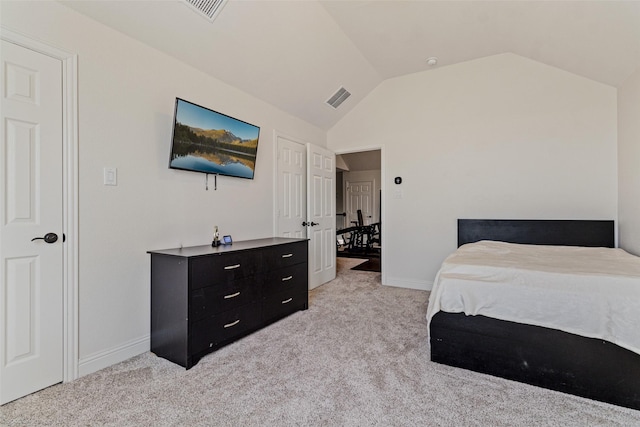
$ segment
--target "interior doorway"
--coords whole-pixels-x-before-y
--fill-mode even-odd
[[[1,187],[9,190],[2,197],[3,215],[9,213],[8,218],[2,218],[1,279],[3,316],[0,320],[0,346],[3,350],[0,372],[0,405],[60,381],[70,381],[78,377],[78,315],[77,202],[78,198],[77,173],[77,55],[0,27],[2,45],[3,120],[2,143],[7,159],[2,159]],[[19,223],[28,233],[22,236],[14,235],[10,228]],[[22,105],[13,109],[10,98]],[[38,161],[42,156],[47,162]]]
[[[335,154],[328,149],[307,143],[302,143],[280,134],[276,133],[277,164],[275,201],[277,206],[275,228],[275,235],[284,237],[309,238],[309,286],[310,290],[335,278],[336,273],[335,216]]]
[[[337,257],[352,258],[358,258],[363,260],[362,264],[355,266],[354,269],[368,271],[381,272],[382,268],[382,200],[382,154],[380,149],[374,149],[338,154],[336,161],[337,176],[336,183],[336,225]]]

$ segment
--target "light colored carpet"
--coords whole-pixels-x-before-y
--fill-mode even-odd
[[[340,272],[337,279],[310,292],[310,310],[297,313],[216,352],[208,355],[189,371],[147,353],[72,382],[52,387],[1,407],[0,423],[11,426],[431,426],[640,426],[640,412],[429,362],[425,316],[428,292],[380,286],[380,273],[349,270],[362,259],[339,259]]]

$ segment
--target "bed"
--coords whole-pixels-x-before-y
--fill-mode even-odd
[[[635,323],[635,306],[619,309],[611,304],[621,304],[619,297],[614,303],[603,302],[606,291],[591,299],[595,305],[590,307],[588,294],[577,297],[571,310],[563,310],[571,314],[576,310],[593,314],[594,323],[605,334],[575,328],[546,324],[547,318],[553,317],[553,310],[559,311],[554,288],[558,280],[565,280],[572,290],[583,287],[590,289],[600,280],[605,281],[594,264],[592,274],[584,276],[555,271],[551,260],[539,289],[548,293],[547,304],[535,303],[535,293],[525,293],[519,298],[531,304],[511,311],[522,315],[525,320],[500,314],[508,310],[517,297],[501,298],[499,288],[493,289],[494,299],[487,303],[482,294],[463,294],[465,270],[451,270],[459,277],[451,283],[440,277],[445,265],[452,265],[445,260],[432,290],[427,314],[432,361],[505,378],[622,406],[640,410],[640,348],[638,328],[627,328]],[[605,261],[608,251],[624,252],[614,248],[614,221],[498,220],[474,220],[460,219],[458,223],[458,254],[485,244],[497,251],[516,252],[530,245],[533,250],[547,250],[571,253],[583,251],[594,252]],[[623,253],[624,262],[630,262],[632,274],[617,279],[616,284],[632,294],[626,300],[640,305],[640,275],[634,276],[638,266],[636,257]],[[515,272],[508,264],[505,271],[495,270],[489,274],[518,282],[529,273],[529,268]],[[616,315],[627,312],[632,318],[626,318],[627,326],[611,327],[611,322],[600,322],[603,310]],[[449,301],[443,300],[443,287],[461,288],[459,297],[448,288]],[[537,310],[552,310],[535,324]],[[535,254],[533,263],[544,263]],[[500,308],[501,299],[508,302],[505,307]],[[620,296],[617,290],[609,294]],[[605,267],[610,263],[602,261]],[[509,262],[501,260],[497,264]]]

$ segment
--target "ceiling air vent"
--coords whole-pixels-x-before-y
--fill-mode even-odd
[[[212,23],[216,17],[228,0],[184,0],[184,2],[194,10],[205,17]]]
[[[326,101],[326,103],[335,109],[345,101],[345,100],[352,94],[345,89],[346,88],[341,87],[337,92]]]

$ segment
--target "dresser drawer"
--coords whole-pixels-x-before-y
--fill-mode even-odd
[[[213,348],[226,341],[259,327],[261,315],[259,303],[254,303],[243,306],[236,309],[227,311],[194,323],[191,329],[191,353],[198,353]]]
[[[275,269],[279,268],[307,262],[307,251],[308,253],[307,245],[308,245],[307,241],[303,241],[270,248],[264,252],[265,261],[267,269]]]
[[[266,296],[273,293],[278,293],[288,291],[301,292],[305,292],[308,290],[307,271],[307,264],[304,263],[282,268],[268,273],[263,284],[264,294]]]
[[[190,284],[190,289],[195,289],[207,286],[217,286],[235,281],[235,280],[251,276],[255,274],[261,262],[260,253],[255,251],[241,252],[196,258],[191,261],[190,270],[191,277]]]
[[[286,316],[290,314],[308,307],[308,292],[285,292],[272,295],[267,298],[263,299],[263,317],[266,322],[270,322]]]
[[[190,313],[189,321],[195,321],[209,316],[214,313],[219,313],[234,309],[258,300],[260,295],[260,281],[254,277],[239,279],[230,283],[196,289],[191,291],[189,307]]]

